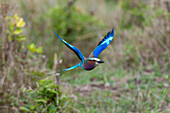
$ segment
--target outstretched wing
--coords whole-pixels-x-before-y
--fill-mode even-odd
[[[90,55],[89,57],[93,57],[97,58],[102,51],[106,48],[107,48],[107,47],[111,42],[113,40],[114,34],[114,29],[113,27],[112,31],[108,32],[106,36],[100,41],[98,45]]]
[[[84,56],[83,55],[80,51],[80,50],[76,48],[76,47],[71,45],[64,40],[59,36],[58,36],[56,32],[54,30],[55,35],[62,41],[66,44],[65,45],[73,51],[74,51],[74,52],[78,57],[79,59],[83,61],[84,60]]]
[[[78,64],[66,69],[62,69],[62,71],[66,71],[71,70],[75,68],[80,66],[80,63]]]

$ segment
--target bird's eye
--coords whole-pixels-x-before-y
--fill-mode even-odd
[[[87,60],[90,62],[95,62],[95,60]]]

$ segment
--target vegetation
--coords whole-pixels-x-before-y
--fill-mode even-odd
[[[5,113],[12,112],[45,112],[49,113],[60,112],[106,113],[132,112],[159,113],[166,113],[170,112],[170,88],[169,84],[170,70],[170,11],[169,7],[170,2],[159,0],[155,1],[151,0],[147,1],[131,0],[121,1],[123,0],[102,0],[94,1],[88,0],[84,1],[66,0],[35,0],[31,2],[28,0],[10,1],[0,0],[0,37],[0,63],[2,68],[0,68],[0,96],[0,111]],[[113,26],[115,29],[114,41],[99,57],[106,62],[91,71],[85,71],[79,68],[64,73],[60,73],[60,68],[67,68],[79,62],[77,56],[71,51],[59,40],[53,34],[53,30],[59,34],[64,39],[81,50],[86,57],[91,53],[101,39]],[[48,77],[49,73],[58,72],[55,74]]]
[[[63,107],[67,104],[67,98],[63,95],[61,95],[60,87],[55,83],[54,84],[52,79],[48,77],[44,80],[38,80],[40,81],[36,82],[37,86],[37,88],[33,90],[34,89],[23,89],[23,91],[27,93],[25,93],[25,98],[23,98],[22,103],[23,101],[23,106],[27,106],[25,107],[21,107],[19,108],[23,111],[32,112],[47,112],[52,113],[61,111]]]

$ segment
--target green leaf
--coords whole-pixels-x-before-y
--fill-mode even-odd
[[[26,39],[26,37],[23,37],[18,40],[22,41],[25,41]]]
[[[28,108],[24,107],[20,107],[20,108],[22,111],[26,111],[29,112],[30,110]]]
[[[36,106],[30,105],[30,109],[33,110],[37,107]]]
[[[10,26],[10,31],[13,32],[14,28],[14,26]]]
[[[43,53],[43,47],[38,47],[36,50],[37,53]]]
[[[13,32],[15,35],[21,34],[23,31],[22,29],[18,29]]]
[[[39,102],[46,103],[46,100],[42,99],[38,99],[34,101]]]
[[[32,44],[28,45],[28,49],[32,52],[36,52],[36,46],[33,42]]]
[[[26,39],[26,37],[22,35],[20,35],[15,39],[18,41],[25,41]]]

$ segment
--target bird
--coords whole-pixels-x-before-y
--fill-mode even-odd
[[[80,67],[85,70],[88,71],[92,70],[97,66],[100,64],[104,63],[104,61],[102,61],[102,60],[98,58],[99,54],[105,49],[106,49],[113,39],[114,37],[114,28],[109,32],[108,32],[106,36],[99,42],[97,46],[92,52],[89,56],[88,58],[84,57],[82,53],[79,49],[72,45],[67,42],[63,39],[53,30],[54,34],[70,49],[74,52],[81,61],[77,64],[71,67],[66,69],[62,69],[62,71],[68,71],[78,67]]]

